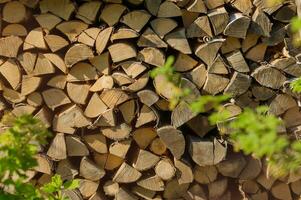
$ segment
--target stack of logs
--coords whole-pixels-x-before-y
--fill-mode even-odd
[[[80,188],[64,193],[73,200],[81,199],[100,200],[110,199],[121,200],[153,199],[216,200],[265,200],[269,199],[298,200],[301,194],[301,171],[278,180],[267,176],[266,162],[232,151],[231,145],[219,137],[219,132],[228,133],[222,125],[215,127],[208,124],[207,115],[195,115],[188,109],[188,104],[200,95],[228,93],[233,96],[231,102],[224,105],[235,118],[244,107],[255,107],[261,104],[270,105],[270,112],[282,118],[286,125],[278,131],[299,139],[301,135],[301,114],[299,110],[298,95],[291,92],[288,85],[293,78],[301,76],[300,49],[294,47],[289,27],[289,21],[296,13],[296,6],[293,1],[286,1],[270,7],[264,0],[120,0],[85,1],[55,0],[0,0],[0,112],[10,111],[17,116],[29,112],[44,122],[54,134],[53,138],[37,157],[39,166],[28,173],[34,184],[40,185],[48,182],[53,174],[60,174],[64,180],[80,178]],[[163,65],[168,55],[175,55],[174,69],[182,74],[182,84],[193,92],[171,112],[168,108],[168,100],[172,97],[170,86],[161,75],[154,80],[149,77],[149,70]]]

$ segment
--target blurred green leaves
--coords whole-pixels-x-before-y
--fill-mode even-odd
[[[10,114],[6,114],[1,121],[1,129],[5,129],[0,135],[0,200],[19,200],[23,199],[28,200],[41,200],[45,199],[50,200],[66,200],[67,198],[62,194],[62,190],[71,190],[77,188],[79,184],[78,180],[71,180],[64,183],[59,175],[54,175],[51,180],[51,182],[43,186],[39,189],[27,181],[28,177],[26,173],[37,165],[37,162],[34,156],[38,153],[42,145],[47,144],[47,139],[51,134],[40,120],[37,119],[30,115],[23,115],[19,117],[16,117]]]

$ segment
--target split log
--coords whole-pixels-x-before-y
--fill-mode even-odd
[[[227,55],[226,58],[229,63],[233,69],[239,72],[248,72],[250,71],[249,67],[244,58],[241,52],[239,51],[237,51]]]
[[[81,62],[79,62],[72,67],[67,76],[67,82],[74,82],[85,81],[94,80],[98,79],[98,75],[96,69],[91,65],[87,63]]]
[[[298,105],[297,104],[295,100],[291,96],[284,94],[279,94],[273,99],[269,107],[269,112],[277,116],[281,115],[282,114],[289,109],[294,107]]]
[[[138,145],[141,149],[145,149],[146,147],[152,143],[152,141],[157,135],[154,129],[152,128],[146,127],[144,128],[139,128],[133,131],[133,138]]]
[[[200,64],[191,71],[186,74],[188,79],[192,81],[199,89],[202,88],[206,80],[206,75],[207,73],[206,68],[204,64]]]
[[[292,198],[289,186],[287,184],[279,182],[280,183],[277,183],[272,187],[271,192],[274,197],[282,200],[291,200]]]
[[[79,187],[78,189],[83,197],[84,198],[88,198],[94,194],[96,193],[94,192],[96,192],[99,185],[99,183],[97,182],[92,181],[84,179],[79,179]]]
[[[70,161],[69,159],[64,159],[66,160],[62,160],[58,162],[58,167],[57,165],[56,173],[60,175],[63,181],[64,180],[69,180],[73,179],[77,174],[78,176],[78,171],[73,165]]]
[[[49,31],[56,27],[56,25],[58,25],[62,20],[58,17],[49,13],[44,13],[46,14],[42,14],[36,15],[34,16],[36,20],[43,29],[47,29]]]
[[[196,165],[194,169],[194,180],[199,183],[202,184],[208,184],[214,182],[217,178],[218,173],[217,169],[214,165],[202,166]]]
[[[177,27],[178,25],[176,21],[172,19],[168,18],[157,18],[153,20],[150,23],[151,26],[155,33],[156,32],[160,38],[162,38],[167,34]]]
[[[70,68],[71,67],[75,64],[81,61],[94,57],[93,54],[92,49],[87,46],[83,44],[77,44],[68,49],[68,50],[66,54],[64,59],[67,66],[68,67]]]
[[[154,139],[150,145],[150,150],[154,153],[158,155],[161,155],[165,153],[167,148],[163,141],[159,138],[155,138],[157,139]]]
[[[43,97],[44,100],[46,104],[50,109],[54,110],[54,109],[63,105],[71,103],[70,99],[68,97],[64,92],[64,91],[58,89],[52,88],[47,90],[42,93]]]
[[[160,5],[157,15],[157,17],[164,17],[168,18],[173,17],[177,17],[182,15],[182,13],[180,9],[177,5],[172,2],[166,1],[165,1]]]
[[[226,27],[228,23],[229,17],[227,12],[224,7],[219,7],[221,8],[217,8],[209,12],[208,15],[209,18],[213,28],[214,34],[217,35],[223,32]]]
[[[223,33],[228,36],[240,38],[245,38],[247,33],[248,28],[250,24],[250,18],[249,18],[245,16],[240,13],[235,13],[231,15],[230,16],[229,22],[225,28]]]
[[[158,116],[155,112],[155,110],[145,105],[143,105],[141,109],[139,114],[138,115],[137,120],[135,126],[136,128],[141,127],[141,126],[154,121],[158,120]]]
[[[141,90],[143,91],[139,91],[137,94],[139,98],[139,99],[141,102],[149,107],[156,103],[159,99],[159,97],[156,93],[151,90]]]
[[[205,13],[206,15],[207,11],[207,8],[204,2],[205,1],[199,0],[192,0],[194,1],[190,1],[186,6],[186,9],[190,12],[201,13]]]
[[[114,181],[118,183],[128,183],[135,182],[141,177],[141,173],[134,168],[130,166],[126,163],[124,162],[119,168],[117,172],[115,174],[113,178],[113,182]]]
[[[91,2],[87,2],[81,5],[78,9],[76,16],[78,18],[89,24],[91,24],[95,21],[96,17],[101,5],[102,5],[102,2],[93,1]]]
[[[140,179],[137,183],[137,185],[149,190],[154,191],[163,191],[164,189],[164,182],[159,177],[155,175],[156,176],[152,176]]]
[[[120,141],[112,143],[109,148],[110,155],[111,154],[117,156],[124,159],[125,158],[128,151],[131,145],[132,140],[131,139],[127,139],[127,140]]]
[[[174,128],[175,127],[169,126],[165,126],[158,129],[157,128],[157,133],[160,138],[171,152],[175,158],[179,159],[183,155],[185,148],[185,142],[184,137],[181,131]]]
[[[142,171],[148,170],[154,167],[156,164],[160,159],[157,155],[155,155],[148,151],[140,149],[135,156],[133,163],[133,167],[139,171],[141,172]]]
[[[69,44],[69,42],[63,38],[57,35],[53,35],[49,34],[49,35],[44,36],[44,38],[48,46],[52,52],[55,52],[65,47]]]
[[[190,136],[189,139],[189,152],[194,162],[201,166],[210,165],[214,165],[220,162],[225,158],[227,149],[227,145],[222,143],[215,138],[212,140],[198,138],[194,136]]]
[[[35,158],[37,162],[37,166],[33,168],[35,169],[33,170],[39,171],[37,172],[42,172],[42,173],[50,175],[52,173],[53,163],[46,155],[42,154],[37,154],[35,157]]]
[[[47,85],[52,87],[60,89],[64,89],[66,85],[67,81],[67,77],[64,75],[59,75],[52,77],[47,83]]]
[[[176,199],[182,197],[186,192],[189,186],[189,184],[179,184],[177,180],[178,179],[172,179],[172,180],[167,182],[165,188],[163,195],[164,198],[169,199]]]
[[[2,76],[6,79],[12,88],[16,90],[20,85],[21,79],[21,72],[17,64],[14,60],[9,59],[9,60],[4,63],[0,66],[0,72]]]
[[[71,105],[71,106],[66,108],[60,112],[55,115],[53,121],[53,130],[59,132],[67,133],[72,134],[74,133],[76,128],[79,128],[87,126],[90,124],[90,120],[84,116],[83,112],[79,107],[75,105]]]
[[[204,86],[204,90],[207,94],[208,93],[212,95],[215,95],[224,90],[227,86],[229,82],[229,79],[220,75],[214,74],[207,74],[207,78],[205,83]]]
[[[252,17],[251,30],[255,33],[259,35],[261,35],[265,37],[270,37],[271,27],[272,29],[272,24],[269,19],[267,15],[263,12],[258,9],[257,8]]]
[[[67,36],[70,42],[72,42],[76,41],[77,36],[84,30],[86,30],[88,27],[88,25],[80,21],[73,20],[75,21],[69,21],[63,22],[57,25],[56,28],[57,29],[63,33],[63,34]]]
[[[100,32],[97,37],[95,43],[96,49],[99,55],[100,54],[104,51],[104,50],[106,47],[111,35],[113,31],[113,28],[111,27],[109,27],[105,29]]]
[[[106,170],[114,170],[120,166],[123,162],[123,159],[117,156],[110,154],[94,154],[94,160],[98,166],[99,166],[105,169]]]
[[[20,37],[16,36],[7,36],[9,37],[0,38],[0,47],[1,45],[0,51],[0,55],[6,57],[17,57],[18,52],[20,47],[23,43],[23,41]]]
[[[163,48],[167,48],[167,44],[162,40],[160,38],[156,33],[154,33],[152,29],[148,28],[147,28],[140,37],[137,44],[140,47],[148,47]]]
[[[52,142],[46,154],[54,160],[62,160],[67,158],[67,152],[66,148],[65,137],[63,133],[57,133]]]
[[[228,179],[224,178],[219,180],[218,180],[209,184],[208,186],[209,194],[209,198],[213,198],[212,199],[221,197],[227,190],[228,184]]]
[[[148,47],[140,51],[137,57],[137,59],[152,65],[157,66],[159,67],[164,65],[165,61],[165,56],[163,52],[156,48]]]
[[[64,19],[65,20],[70,20],[68,19],[72,16],[71,15],[75,9],[74,5],[73,4],[70,0],[66,0],[62,1],[58,0],[51,1],[53,0],[43,0],[39,3],[40,5],[40,9],[42,13],[50,12]]]
[[[66,74],[67,72],[67,68],[64,62],[61,57],[55,54],[49,53],[45,53],[47,54],[43,54],[46,58],[60,70],[64,73]]]
[[[136,52],[135,46],[134,48],[132,45],[125,43],[116,43],[108,47],[108,49],[112,58],[113,62],[118,62],[131,58],[136,57],[137,53]]]
[[[106,139],[103,134],[93,134],[91,135],[87,135],[83,138],[90,148],[99,153],[107,153],[108,151]]]
[[[156,193],[155,191],[152,191],[139,186],[134,186],[131,191],[138,196],[144,199],[153,199]]]
[[[161,0],[145,0],[145,6],[150,13],[155,16],[157,15],[159,9],[160,3],[161,5]]]
[[[194,179],[194,176],[190,164],[180,160],[174,159],[174,162],[175,166],[177,169],[176,173],[177,179],[180,185],[181,184],[192,183]]]
[[[196,57],[197,56],[208,65],[212,65],[217,55],[217,53],[221,47],[223,42],[224,42],[224,39],[216,39],[207,43],[199,44],[195,50]]]
[[[89,151],[85,144],[78,138],[76,137],[70,136],[66,136],[65,141],[66,139],[67,155],[70,156],[85,156],[89,155]]]
[[[176,170],[171,160],[166,158],[164,158],[160,160],[155,167],[155,171],[156,175],[160,177],[162,180],[166,181],[171,179],[175,176]]]
[[[110,180],[106,182],[105,183],[103,187],[103,188],[105,195],[111,196],[115,196],[119,191],[120,187],[119,189],[119,184]]]
[[[26,50],[34,48],[45,49],[47,49],[46,42],[45,44],[44,38],[44,34],[42,28],[37,28],[29,32],[25,39],[23,46],[23,50]]]
[[[83,157],[80,163],[80,176],[81,176],[89,180],[94,181],[100,180],[105,174],[105,172],[104,170],[100,168],[94,163],[89,159],[87,157]]]
[[[220,173],[224,176],[228,177],[237,178],[241,172],[244,168],[246,164],[246,162],[244,158],[241,154],[234,154],[229,156],[224,160],[217,164],[217,168]]]
[[[101,133],[105,136],[113,140],[117,141],[125,139],[129,137],[131,132],[131,127],[124,123],[112,128],[111,127],[107,128],[105,128],[101,129]]]
[[[244,180],[248,180],[255,179],[260,173],[262,168],[262,164],[260,160],[254,158],[250,156],[246,158],[247,163],[244,168],[241,172],[239,176],[240,179]]]
[[[126,7],[120,4],[107,4],[102,11],[100,16],[99,18],[110,26],[112,26],[116,24],[119,20],[121,16],[126,9]]]
[[[147,11],[143,10],[137,10],[128,13],[121,18],[120,22],[121,22],[128,26],[132,29],[136,31],[136,32],[140,32],[141,30],[146,24],[150,18],[151,16]]]
[[[98,79],[96,81],[89,89],[89,91],[94,92],[103,91],[101,90],[108,89],[112,89],[114,84],[113,78],[110,76],[104,75],[102,76]]]
[[[228,85],[224,90],[224,93],[230,94],[233,97],[238,96],[244,93],[248,90],[251,85],[251,78],[249,75],[241,74],[243,73],[234,72],[234,73]]]
[[[165,37],[166,42],[173,48],[179,51],[184,54],[191,54],[192,52],[190,48],[190,46],[186,37],[185,30],[184,28],[179,28],[181,29],[176,29],[176,30],[172,32],[167,34]]]
[[[266,66],[261,66],[254,71],[251,76],[253,76],[262,86],[269,87],[273,89],[279,89],[283,84],[286,80],[286,77],[278,70],[277,69]]]
[[[138,200],[138,199],[135,195],[131,193],[127,190],[125,188],[121,187],[118,192],[115,196],[115,199],[118,200]]]
[[[10,35],[23,37],[26,36],[28,34],[26,29],[23,25],[19,24],[10,24],[6,26],[5,26],[2,31],[2,35],[5,36],[12,36]]]
[[[128,39],[135,38],[139,37],[139,33],[138,33],[135,31],[129,28],[123,27],[120,28],[114,31],[115,32],[111,35],[110,39],[113,43],[115,40]]]
[[[241,47],[241,43],[239,39],[240,38],[231,37],[227,37],[221,48],[221,53],[224,54],[232,52],[240,49]]]
[[[135,117],[136,116],[137,104],[134,100],[129,100],[131,101],[128,101],[124,103],[119,106],[119,109],[122,115],[122,116],[126,123],[131,124],[131,123]]]
[[[109,73],[111,69],[110,70],[110,65],[109,52],[106,52],[102,54],[89,59],[90,63],[101,73],[107,75],[109,74],[107,73]]]
[[[106,111],[107,110],[107,106],[104,103],[100,98],[97,93],[94,93],[91,98],[84,112],[85,116],[86,116],[90,118],[94,118],[100,115]]]

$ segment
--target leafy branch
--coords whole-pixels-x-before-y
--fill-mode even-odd
[[[19,117],[15,117],[11,114],[7,114],[1,119],[2,128],[6,130],[0,134],[0,199],[17,200],[24,199],[37,200],[41,200],[45,199],[50,200],[66,200],[67,198],[62,194],[62,190],[69,190],[77,188],[79,184],[79,180],[72,180],[64,183],[59,175],[54,175],[52,178],[50,183],[46,184],[40,188],[36,188],[33,184],[27,182],[28,177],[25,173],[37,166],[37,162],[34,156],[38,153],[40,146],[47,143],[47,138],[51,135],[42,122],[30,115],[24,115]]]
[[[282,121],[275,116],[268,113],[269,108],[266,106],[260,106],[253,110],[250,108],[246,108],[237,116],[230,119],[230,114],[221,104],[232,97],[228,95],[221,95],[213,96],[209,95],[199,96],[199,98],[189,104],[191,110],[196,114],[208,111],[208,107],[214,110],[209,116],[209,120],[212,125],[215,125],[222,122],[230,132],[229,139],[237,151],[242,151],[246,154],[250,154],[259,158],[267,158],[269,169],[269,173],[277,177],[285,175],[291,171],[297,170],[301,164],[301,143],[297,141],[291,142],[286,136],[278,134],[278,128],[282,125]],[[175,78],[177,80],[181,79],[180,74],[175,72],[172,66],[173,59],[168,59],[166,64],[162,67],[156,68],[151,72],[151,77],[155,78],[156,76],[161,75],[165,76],[167,80],[179,90],[184,90],[187,88],[181,88],[181,84],[176,84],[179,82],[174,82]],[[174,102],[178,103],[183,99],[182,95],[181,98],[177,98]],[[301,85],[301,80],[297,83]],[[181,95],[184,92],[180,92]]]

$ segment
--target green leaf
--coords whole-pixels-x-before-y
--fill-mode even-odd
[[[301,28],[301,18],[295,17],[294,16],[291,20],[291,31],[294,32],[298,32]]]
[[[70,180],[66,182],[63,184],[64,188],[64,189],[71,190],[78,188],[80,183],[79,180],[75,179],[74,180]]]

